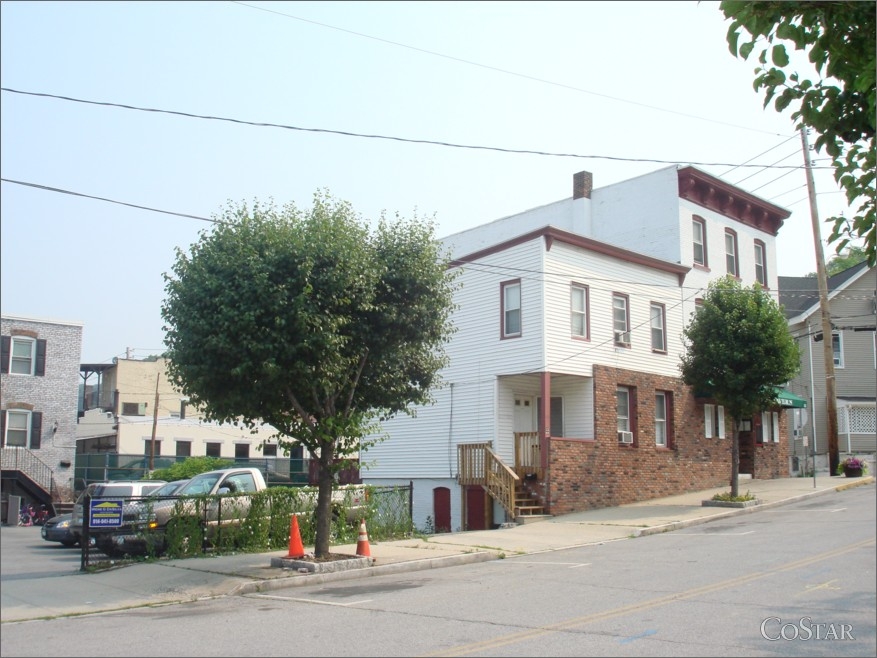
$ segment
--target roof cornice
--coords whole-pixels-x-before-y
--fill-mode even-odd
[[[498,253],[517,245],[528,242],[540,237],[544,238],[546,250],[550,250],[554,242],[560,242],[622,260],[631,263],[648,267],[676,275],[681,286],[684,282],[685,277],[691,268],[687,266],[651,257],[561,229],[549,225],[507,240],[495,244],[490,247],[469,254],[453,260],[449,263],[449,267],[458,267],[492,254]]]
[[[785,219],[791,215],[790,211],[770,203],[691,166],[678,169],[678,188],[680,197],[736,220],[746,225],[776,236]]]

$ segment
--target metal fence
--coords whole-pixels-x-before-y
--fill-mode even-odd
[[[280,486],[246,496],[192,496],[146,497],[123,499],[122,525],[112,528],[97,528],[91,517],[91,510],[100,509],[103,500],[83,495],[80,502],[82,523],[81,571],[95,570],[128,560],[154,559],[160,557],[181,558],[232,552],[266,552],[288,548],[293,515],[297,516],[297,523],[303,544],[313,545],[316,532],[315,512],[316,488]],[[330,544],[335,545],[354,543],[357,539],[360,520],[366,521],[370,538],[383,541],[411,536],[414,529],[412,517],[413,483],[406,485],[364,486],[346,490],[344,501],[334,500]],[[160,534],[153,534],[145,525],[148,519],[158,517],[158,506],[164,506],[172,519]]]
[[[74,468],[74,485],[76,492],[82,492],[89,483],[119,480],[138,480],[148,478],[150,457],[145,455],[109,453],[76,454]],[[301,459],[263,457],[261,458],[223,458],[236,467],[254,467],[260,469],[268,485],[317,485],[317,460],[305,458]],[[338,471],[338,484],[361,484],[359,469],[357,465]],[[184,461],[190,457],[156,456],[153,460],[153,470],[167,468],[178,462]]]

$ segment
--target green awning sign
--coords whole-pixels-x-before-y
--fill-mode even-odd
[[[807,404],[806,400],[784,389],[777,387],[776,389],[776,399],[779,406],[786,408],[806,408]]]

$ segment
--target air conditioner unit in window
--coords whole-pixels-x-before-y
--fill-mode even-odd
[[[630,332],[617,332],[617,330],[614,334],[616,344],[626,345],[630,344]]]
[[[618,434],[618,442],[625,444],[633,444],[633,433],[629,431],[620,431],[616,434]]]

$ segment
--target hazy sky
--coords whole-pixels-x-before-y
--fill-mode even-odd
[[[778,275],[799,277],[817,269],[805,177],[802,166],[801,141],[788,114],[779,115],[752,90],[754,63],[733,58],[725,41],[728,23],[713,2],[34,2],[4,1],[0,7],[2,167],[2,313],[85,323],[82,362],[108,362],[115,356],[141,357],[164,350],[160,307],[176,248],[187,249],[211,223],[8,182],[17,181],[185,215],[211,219],[230,202],[269,200],[309,207],[318,188],[348,202],[366,219],[381,213],[436,218],[439,237],[571,196],[573,173],[588,170],[597,188],[675,164],[691,164],[793,212],[778,235]],[[819,217],[849,211],[828,169],[816,169]],[[94,101],[288,127],[267,127],[98,105]],[[93,102],[84,103],[16,92],[62,96]],[[480,148],[463,148],[399,140],[420,140]],[[399,138],[385,139],[343,135],[339,132]]]

